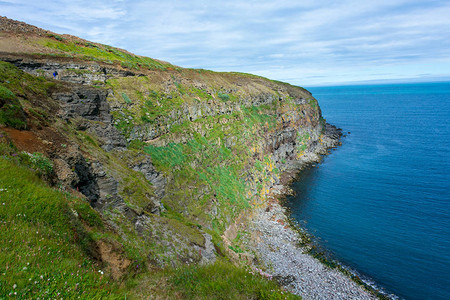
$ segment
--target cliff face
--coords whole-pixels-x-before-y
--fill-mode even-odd
[[[239,218],[266,204],[272,188],[287,182],[288,175],[305,163],[318,160],[320,155],[336,142],[327,135],[326,125],[317,102],[308,91],[298,87],[247,74],[214,72],[179,68],[166,63],[136,56],[122,50],[68,36],[60,36],[32,27],[21,26],[3,17],[0,34],[1,88],[14,96],[2,98],[0,109],[0,128],[19,151],[41,152],[52,161],[54,172],[48,176],[53,185],[82,194],[113,231],[118,234],[141,262],[161,267],[186,263],[207,263],[228,252],[241,253],[246,251],[242,243],[223,237],[224,232]],[[12,50],[7,44],[21,45]]]

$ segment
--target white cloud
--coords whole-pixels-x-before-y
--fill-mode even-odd
[[[395,0],[363,1],[355,0],[327,1],[255,1],[210,1],[204,0],[182,1],[146,1],[142,0],[86,1],[50,0],[34,1],[0,1],[0,10],[9,17],[25,21],[61,33],[69,33],[99,42],[113,45],[144,55],[169,61],[178,65],[219,70],[232,70],[257,73],[271,78],[299,83],[305,79],[305,84],[323,81],[338,81],[355,78],[371,78],[377,74],[405,77],[407,71],[411,77],[422,74],[416,69],[407,66],[422,64],[436,66],[430,69],[431,74],[445,74],[443,66],[450,61],[450,5],[449,1]]]

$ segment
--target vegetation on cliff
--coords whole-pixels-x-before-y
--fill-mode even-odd
[[[304,155],[310,155],[321,140],[324,124],[317,101],[304,89],[249,74],[216,72],[181,68],[152,59],[134,55],[122,50],[47,31],[1,17],[0,68],[0,186],[1,245],[0,295],[23,297],[120,297],[127,296],[144,297],[153,294],[163,297],[194,298],[254,298],[283,299],[293,296],[282,291],[276,283],[257,273],[252,264],[259,258],[246,247],[247,233],[226,231],[234,224],[250,217],[254,208],[266,205],[270,188],[282,182],[281,174]]]
[[[0,191],[1,195],[0,212],[0,241],[2,248],[0,255],[0,296],[19,298],[85,298],[94,299],[101,298],[122,299],[128,297],[149,297],[149,289],[159,297],[182,297],[187,299],[222,298],[235,299],[262,298],[281,299],[293,297],[279,290],[277,285],[223,260],[211,265],[200,267],[187,266],[176,269],[149,273],[145,272],[135,279],[129,273],[127,280],[119,282],[110,279],[106,263],[101,261],[103,255],[101,247],[107,240],[124,243],[117,234],[109,230],[99,214],[91,208],[88,202],[67,192],[55,190],[37,177],[32,170],[39,171],[39,167],[30,168],[29,164],[22,158],[12,155],[16,149],[3,149],[0,161],[0,169],[14,171],[14,177],[6,172],[0,172]],[[126,251],[121,255],[132,255]],[[164,286],[158,286],[163,280]]]

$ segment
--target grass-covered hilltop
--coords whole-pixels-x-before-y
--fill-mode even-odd
[[[288,277],[276,276],[273,265],[258,250],[266,233],[252,222],[264,213],[270,213],[277,205],[274,195],[279,194],[305,162],[315,161],[331,146],[336,145],[336,134],[322,117],[317,101],[306,89],[252,75],[239,73],[222,73],[199,69],[186,69],[161,61],[132,54],[124,50],[66,35],[60,35],[2,17],[0,25],[0,298],[69,298],[244,299],[286,299],[299,297],[290,293]],[[282,214],[273,214],[271,222],[282,228],[289,228]]]

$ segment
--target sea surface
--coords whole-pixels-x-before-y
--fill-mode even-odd
[[[419,84],[371,85],[324,87],[307,88],[319,102],[324,118],[330,123],[342,128],[344,133],[351,132],[342,139],[342,145],[325,157],[323,163],[306,170],[293,186],[298,195],[288,199],[286,205],[291,209],[291,216],[304,226],[333,257],[362,274],[401,298],[410,299],[450,299],[450,83],[425,83]]]

